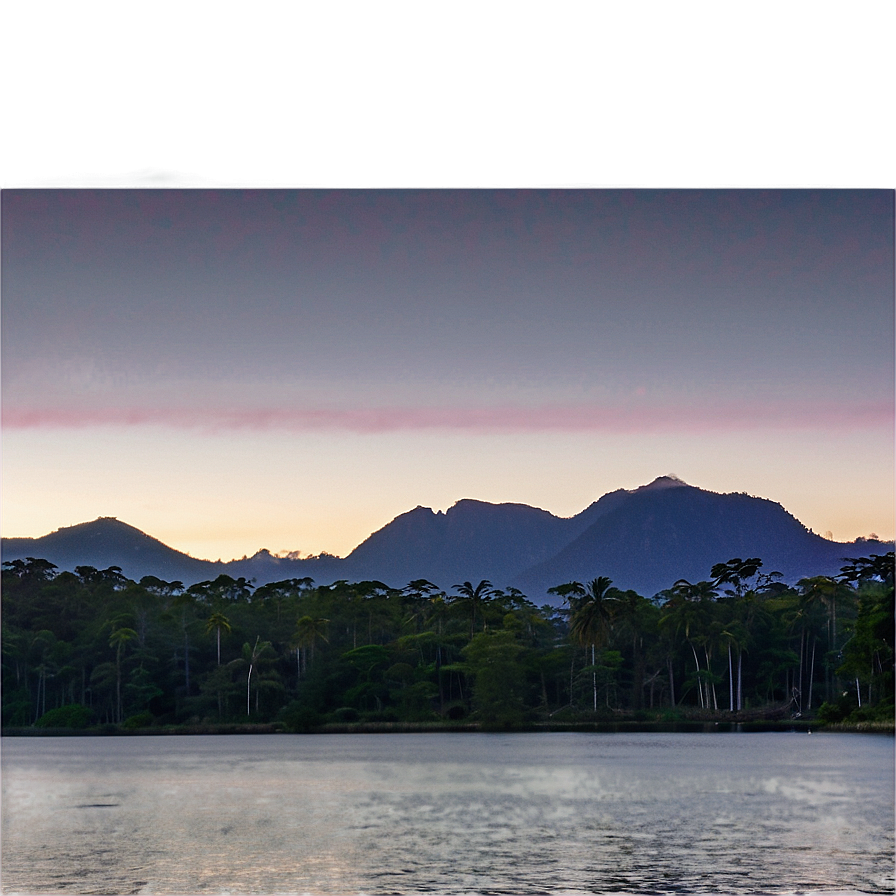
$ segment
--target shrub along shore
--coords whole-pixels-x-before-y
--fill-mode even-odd
[[[712,567],[705,582],[680,581],[651,598],[615,588],[609,579],[562,583],[552,590],[561,606],[538,606],[518,590],[464,581],[446,593],[424,579],[396,589],[379,582],[344,582],[319,587],[310,579],[292,579],[261,586],[226,576],[188,587],[149,576],[134,583],[116,567],[59,572],[51,563],[34,557],[2,564],[2,736],[38,735],[344,733],[444,731],[512,731],[837,730],[894,732],[894,594],[892,553],[847,560],[838,577],[814,576],[788,587],[757,558],[734,558]]]

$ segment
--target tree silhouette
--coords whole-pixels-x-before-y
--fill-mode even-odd
[[[894,585],[894,552],[892,551],[884,555],[871,555],[870,557],[848,558],[848,565],[841,568],[841,580],[847,582],[860,582],[878,580],[891,589]]]
[[[250,716],[250,692],[253,673],[263,659],[268,660],[272,659],[275,655],[270,641],[261,641],[257,635],[255,645],[251,648],[247,641],[243,646],[242,657],[235,662],[245,664],[248,668],[247,676],[246,709],[246,715]]]
[[[570,611],[569,629],[571,637],[579,646],[591,648],[592,683],[593,687],[593,709],[597,712],[597,694],[596,651],[597,647],[603,648],[609,640],[612,620],[611,601],[615,599],[618,590],[612,587],[612,581],[607,577],[601,576],[584,585],[575,581],[551,590],[563,595],[569,603]]]
[[[471,607],[471,638],[473,636],[477,611],[479,611],[482,603],[493,593],[491,582],[487,580],[481,580],[478,585],[474,587],[470,581],[466,581],[461,584],[453,586],[460,594],[464,598],[470,601]]]
[[[311,652],[311,662],[314,662],[314,643],[319,639],[329,643],[325,635],[326,629],[329,619],[323,618],[312,618],[309,614],[297,619],[296,627],[290,645],[296,650],[297,668],[297,675],[300,680],[307,667],[305,652],[310,646]]]
[[[213,630],[216,630],[217,640],[217,665],[221,665],[221,633],[222,629],[229,633],[232,629],[228,619],[223,613],[215,611],[208,619],[206,623],[206,632],[209,633]]]
[[[137,638],[137,632],[131,628],[123,627],[113,628],[109,641],[109,646],[115,648],[116,652],[115,671],[116,669],[116,721],[120,723],[122,719],[121,680],[121,658],[124,647],[128,642]]]
[[[849,592],[845,584],[827,576],[814,576],[802,579],[797,583],[800,593],[800,606],[809,611],[814,607],[824,607],[827,612],[827,634],[828,657],[832,658],[839,649],[837,633],[837,606]],[[834,684],[830,658],[825,667],[826,699],[830,700]]]
[[[745,560],[738,558],[733,558],[726,563],[715,564],[711,569],[710,574],[713,580],[712,584],[716,589],[723,584],[730,584],[734,586],[734,595],[738,597],[742,596],[746,587],[746,581],[756,575],[762,566],[762,560],[758,558],[749,558]],[[770,575],[780,575],[778,572]]]
[[[14,575],[21,579],[37,582],[47,582],[56,575],[57,566],[44,559],[28,557],[24,560],[18,559],[2,562],[3,571]]]
[[[713,583],[705,581],[691,583],[684,579],[679,579],[670,590],[670,599],[663,605],[664,614],[659,623],[661,627],[670,627],[677,637],[683,630],[685,641],[690,647],[694,658],[696,669],[698,696],[701,708],[706,708],[709,702],[708,682],[703,674],[697,654],[695,643],[701,636],[708,621],[707,607],[715,595]],[[707,689],[704,695],[704,683]]]
[[[475,708],[485,722],[484,705],[501,708],[500,717],[549,720],[555,710],[571,720],[591,718],[600,690],[619,711],[639,712],[657,692],[663,704],[721,711],[781,712],[783,698],[800,698],[795,709],[810,717],[829,686],[822,719],[892,723],[894,631],[890,556],[851,559],[838,576],[811,576],[796,585],[768,584],[755,558],[733,559],[716,569],[720,598],[713,582],[678,581],[658,600],[615,589],[607,578],[555,587],[565,607],[537,607],[512,587],[497,591],[487,582],[464,582],[447,596],[422,578],[399,590],[364,581],[314,587],[300,579],[259,587],[247,601],[238,596],[245,587],[237,579],[213,580],[192,591],[147,575],[136,585],[114,567],[58,573],[41,560],[8,561],[2,567],[2,722],[7,729],[31,724],[56,708],[82,704],[97,722],[118,723],[144,708],[161,724],[183,725],[207,715],[225,720],[231,711],[245,721],[242,698],[253,721],[283,719],[296,730],[312,730],[344,706],[380,722],[424,720],[438,713],[454,721]],[[298,685],[286,699],[283,694],[286,676]],[[231,646],[223,653],[223,641],[231,624]],[[728,706],[722,692],[727,661]]]
[[[729,676],[729,711],[740,711],[742,707],[742,655],[746,650],[745,646],[748,635],[746,627],[737,620],[731,620],[720,633],[720,640],[725,644],[727,649]],[[736,653],[738,664],[736,698],[735,697],[735,681],[733,657]]]

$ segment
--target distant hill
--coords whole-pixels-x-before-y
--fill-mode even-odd
[[[720,494],[696,488],[668,475],[635,490],[610,492],[575,516],[567,519],[523,504],[493,504],[464,498],[445,512],[419,507],[400,515],[369,537],[344,559],[327,555],[302,559],[277,557],[264,550],[250,557],[224,563],[195,559],[114,518],[104,518],[62,529],[39,538],[2,539],[3,561],[30,556],[45,558],[65,570],[83,564],[100,568],[119,565],[126,576],[138,581],[144,574],[191,584],[223,573],[256,581],[256,585],[291,578],[311,577],[319,585],[338,580],[378,580],[397,588],[417,579],[427,579],[448,591],[458,582],[488,579],[497,587],[516,586],[538,603],[546,601],[548,588],[573,580],[584,581],[607,575],[616,586],[651,596],[682,578],[697,581],[708,578],[712,565],[737,557],[762,557],[764,572],[779,571],[790,584],[807,575],[838,573],[844,558],[892,551],[892,542],[837,543],[814,534],[776,502],[743,494]]]
[[[154,575],[167,581],[181,581],[188,584],[218,575],[223,569],[224,564],[193,558],[168,546],[138,529],[112,517],[101,517],[94,521],[63,528],[38,538],[2,538],[2,561],[32,556],[48,560],[63,570],[73,570],[78,565],[92,566],[102,570],[111,566],[119,566],[127,577],[137,581],[145,575]]]

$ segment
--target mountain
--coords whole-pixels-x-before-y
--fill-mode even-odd
[[[538,593],[562,581],[587,581],[604,574],[619,587],[650,595],[669,587],[680,577],[693,582],[708,579],[712,565],[736,557],[761,557],[765,573],[780,572],[784,582],[793,583],[808,575],[838,573],[846,556],[885,552],[891,546],[873,541],[863,545],[835,543],[813,533],[776,502],[739,493],[717,494],[678,482],[675,486],[651,484],[628,494],[553,557],[524,571],[513,583],[526,593]]]
[[[49,560],[61,570],[73,570],[80,565],[104,569],[114,565],[120,567],[124,575],[136,581],[149,574],[167,581],[180,581],[187,585],[214,578],[221,574],[247,578],[259,584],[291,578],[313,577],[320,584],[332,582],[340,577],[345,560],[327,555],[299,560],[277,557],[263,549],[253,556],[227,562],[197,559],[168,546],[138,529],[112,517],[101,517],[94,521],[63,528],[37,538],[2,538],[2,561],[32,557]]]
[[[570,528],[571,521],[558,518],[546,511],[519,504],[494,504],[466,499],[458,502],[446,512],[420,507],[401,515],[367,539],[347,556],[346,564],[353,578],[405,583],[418,579],[428,579],[447,589],[457,582],[489,579],[496,584],[506,582],[521,570],[550,558],[574,537],[575,529]]]
[[[417,579],[428,579],[446,591],[462,581],[490,580],[497,587],[516,586],[538,603],[548,600],[548,588],[573,580],[586,581],[607,575],[617,587],[652,596],[682,578],[697,581],[708,578],[712,565],[737,557],[761,557],[764,572],[778,571],[789,584],[807,575],[837,574],[845,558],[892,551],[892,543],[869,541],[839,544],[814,534],[776,502],[742,493],[719,494],[695,487],[669,475],[636,489],[611,491],[570,519],[522,504],[494,504],[465,498],[444,512],[420,506],[401,515],[370,536],[343,559],[329,555],[300,559],[276,556],[265,550],[227,563],[198,560],[173,549],[133,527],[112,518],[102,518],[31,539],[2,539],[3,561],[30,556],[45,558],[64,570],[87,564],[99,568],[119,565],[126,576],[136,580],[147,574],[191,584],[223,573],[252,580],[258,585],[290,578],[310,577],[319,585],[338,580],[377,580],[397,588]]]
[[[376,579],[391,583],[428,579],[447,589],[457,582],[487,579],[500,586],[519,576],[524,571],[547,562],[596,522],[621,506],[632,493],[621,489],[606,495],[572,518],[560,518],[544,510],[513,503],[494,504],[468,499],[461,500],[444,512],[420,506],[400,516],[373,534],[347,556],[344,570],[355,580]],[[642,489],[661,490],[685,484],[673,477],[662,477]]]
[[[126,577],[137,580],[147,575],[154,575],[166,581],[180,581],[189,584],[216,576],[223,571],[224,564],[193,558],[168,546],[138,529],[112,517],[101,517],[94,521],[63,528],[38,538],[2,538],[2,561],[32,557],[49,560],[62,570],[73,570],[77,565],[92,566],[102,570],[111,566],[119,566]]]

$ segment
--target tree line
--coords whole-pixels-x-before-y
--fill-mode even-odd
[[[892,553],[846,560],[839,576],[811,576],[789,587],[776,572],[765,573],[760,558],[735,558],[713,566],[704,582],[680,581],[651,598],[615,587],[607,577],[552,587],[562,606],[538,606],[516,588],[497,588],[487,581],[458,583],[448,593],[422,578],[397,589],[374,580],[317,585],[308,577],[261,585],[225,575],[189,586],[149,576],[133,582],[116,565],[102,570],[86,566],[63,572],[39,557],[5,562],[2,568],[2,722],[5,727],[56,727],[185,725],[273,721],[292,731],[312,730],[329,722],[472,722],[499,727],[623,718],[748,718],[770,713],[831,721],[892,720],[894,709],[894,557]]]

